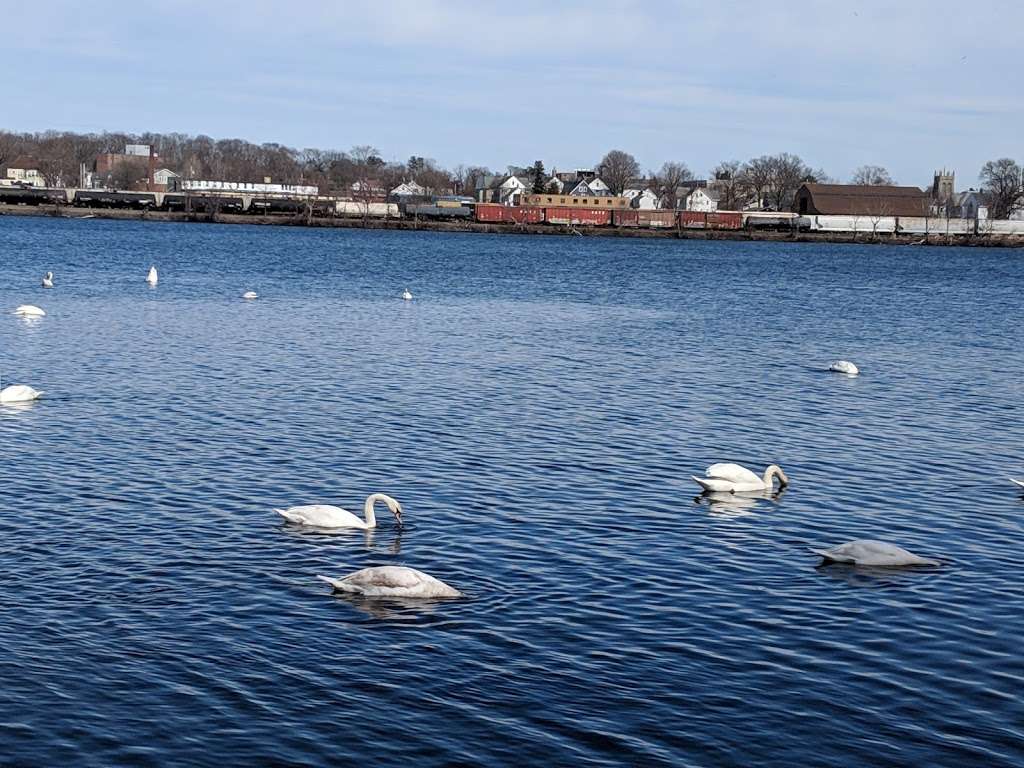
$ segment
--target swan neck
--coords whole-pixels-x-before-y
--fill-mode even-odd
[[[367,528],[372,528],[376,527],[376,521],[374,509],[375,503],[380,499],[380,494],[373,494],[368,496],[364,505],[364,515]]]
[[[788,483],[788,479],[783,471],[776,465],[771,465],[765,469],[763,477],[763,483],[766,489],[771,490],[774,488],[774,478],[778,475],[780,483],[780,487],[785,487]]]

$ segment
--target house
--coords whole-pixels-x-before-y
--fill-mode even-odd
[[[982,193],[973,189],[967,191],[958,193],[953,196],[951,208],[953,213],[958,217],[963,218],[984,220],[988,218],[988,209],[986,201]]]
[[[477,180],[476,196],[477,202],[492,203],[507,205],[519,205],[523,194],[527,192],[532,186],[532,180],[525,176],[508,175],[506,176],[482,176]]]
[[[154,191],[163,192],[175,192],[180,190],[181,175],[174,172],[166,168],[160,168],[153,173],[153,185]]]
[[[428,195],[427,190],[415,181],[412,180],[408,181],[404,181],[393,189],[391,190],[390,195],[394,197],[420,197]]]
[[[718,206],[721,199],[721,193],[717,190],[706,187],[697,187],[692,190],[685,199],[685,208],[690,211],[709,212],[714,212],[718,210]]]
[[[649,188],[635,188],[629,188],[624,190],[622,196],[630,200],[630,206],[635,209],[644,210],[653,210],[661,208],[661,200],[659,196]]]
[[[879,216],[927,216],[931,207],[932,195],[914,186],[853,185],[805,183],[797,190],[791,210],[801,215],[856,215]]]
[[[17,157],[6,165],[0,182],[0,186],[18,186],[45,187],[45,179],[36,166],[36,161],[28,156],[23,155]]]

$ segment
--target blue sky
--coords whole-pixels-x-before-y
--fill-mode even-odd
[[[703,176],[717,162],[788,150],[843,181],[862,163],[884,164],[900,183],[926,185],[935,167],[955,168],[960,188],[975,185],[978,169],[988,159],[1009,156],[1024,162],[1024,105],[1020,84],[1024,3],[999,0],[974,5],[936,0],[805,2],[786,5],[724,0],[709,2],[474,2],[421,0],[368,3],[306,2],[71,2],[4,3],[5,47],[0,126],[11,130],[174,131],[307,147],[346,149],[357,144],[373,144],[390,160],[425,155],[448,167],[461,163],[502,167],[542,159],[548,168],[588,167],[612,147],[632,152],[646,170],[675,159]]]

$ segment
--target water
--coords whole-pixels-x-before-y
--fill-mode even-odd
[[[0,316],[0,375],[48,392],[32,407],[0,409],[0,565],[0,741],[5,763],[28,765],[454,765],[1019,765],[1024,759],[1022,537],[1024,502],[1005,476],[1024,476],[1021,321],[1024,251],[453,235],[2,218],[0,308],[37,302],[49,313],[37,324]],[[335,598],[312,577],[393,562],[420,568],[469,593],[467,600],[408,605]],[[407,527],[399,532],[388,517],[374,534],[311,535],[282,526],[272,507],[322,500],[354,509],[374,490],[402,500]],[[688,477],[716,461],[782,465],[793,483],[778,499],[707,502]],[[824,567],[806,550],[861,537],[883,538],[944,562],[940,569],[888,573]],[[851,379],[822,371],[837,356],[857,362],[863,375]],[[151,262],[161,270],[155,291],[143,281]],[[55,271],[55,290],[37,287],[47,268]]]

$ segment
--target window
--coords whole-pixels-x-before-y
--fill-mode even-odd
[[[577,198],[573,198],[573,204],[578,204],[578,202],[579,202]]]
[[[552,202],[552,197],[547,197],[547,202],[550,203]]]

